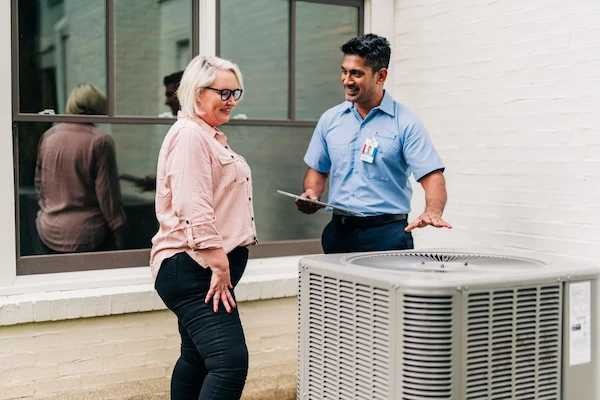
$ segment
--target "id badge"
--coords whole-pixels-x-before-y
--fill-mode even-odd
[[[374,139],[367,139],[364,145],[363,146],[360,159],[365,162],[369,163],[373,163],[375,155],[377,150],[378,142]]]

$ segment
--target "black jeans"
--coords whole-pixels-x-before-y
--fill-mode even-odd
[[[218,314],[213,311],[212,300],[206,305],[204,301],[209,288],[212,270],[200,267],[187,253],[181,252],[163,261],[155,283],[155,288],[167,307],[177,315],[181,340],[181,354],[174,368],[171,383],[171,400],[239,400],[244,387],[248,369],[248,352],[238,310],[233,308],[230,315],[220,302]],[[248,248],[238,247],[228,254],[230,266],[231,281],[234,286],[238,283],[246,267],[248,256]]]
[[[414,248],[412,233],[403,231],[408,224],[407,220],[395,221],[373,226],[361,228],[349,227],[341,224],[333,219],[325,228],[322,234],[322,246],[325,254],[393,250],[406,250]]]

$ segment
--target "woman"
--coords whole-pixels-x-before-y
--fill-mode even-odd
[[[256,243],[256,233],[253,215],[251,173],[246,161],[228,146],[226,137],[217,127],[229,121],[231,113],[243,92],[242,76],[237,65],[219,58],[198,56],[192,60],[185,70],[177,93],[181,106],[178,119],[166,135],[160,151],[157,171],[156,208],[159,230],[154,238],[150,261],[156,290],[168,308],[176,314],[181,338],[181,355],[174,368],[171,385],[171,399],[234,400],[240,398],[246,379],[248,364],[248,352],[232,289],[239,281],[244,271],[248,256],[248,245]]]
[[[39,142],[35,178],[35,184],[40,208],[36,221],[38,233],[47,253],[60,253],[111,250],[123,248],[123,233],[125,225],[125,218],[121,200],[114,141],[110,135],[97,129],[92,123],[61,123],[51,128],[43,134]],[[80,84],[73,89],[66,104],[66,113],[78,115],[105,115],[106,99],[96,86],[89,84]]]

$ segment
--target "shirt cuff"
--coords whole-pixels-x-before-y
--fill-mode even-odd
[[[221,235],[220,236],[211,222],[207,224],[205,224],[194,226],[190,226],[186,227],[185,231],[188,245],[191,249],[196,250],[219,248],[223,247],[223,239]]]

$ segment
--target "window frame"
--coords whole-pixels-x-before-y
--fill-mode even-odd
[[[147,266],[151,249],[137,249],[100,252],[75,253],[55,255],[20,255],[19,183],[18,122],[50,122],[54,123],[67,122],[90,122],[98,124],[134,124],[171,125],[176,118],[122,115],[115,115],[115,29],[114,0],[105,0],[106,76],[107,116],[80,116],[61,114],[48,115],[20,112],[19,27],[18,0],[11,0],[11,43],[12,133],[14,169],[13,177],[14,181],[16,276],[65,272],[70,272]],[[365,3],[369,0],[288,0],[290,4],[289,37],[289,111],[288,119],[277,120],[265,119],[230,120],[229,125],[296,127],[316,127],[317,120],[295,120],[295,56],[296,6],[297,2],[304,2],[354,7],[359,8],[358,33],[363,34],[365,22]],[[262,243],[250,247],[250,258],[262,258],[313,254],[322,252],[320,238],[311,239],[278,241]],[[192,4],[192,21],[191,44],[192,58],[200,54],[210,54],[212,45],[200,37],[201,11],[213,14],[215,19],[214,52],[218,56],[220,45],[220,0],[214,0],[214,9],[207,5],[208,1],[198,0],[190,0]],[[207,44],[207,49],[200,49],[200,43]]]

